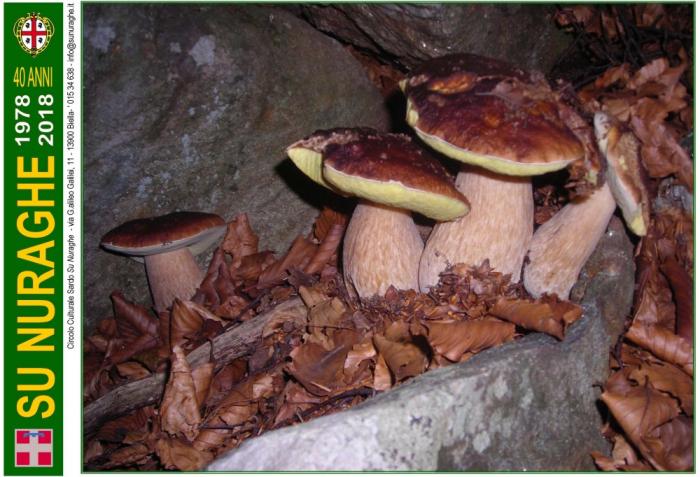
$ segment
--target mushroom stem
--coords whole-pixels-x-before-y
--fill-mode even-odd
[[[515,177],[502,175],[474,167],[464,166],[456,179],[456,188],[468,198],[471,204],[471,213],[452,222],[437,223],[428,240],[421,259],[419,276],[421,291],[426,292],[439,281],[439,276],[448,266],[460,263],[471,265],[480,265],[485,259],[489,260],[491,267],[504,274],[510,274],[513,282],[519,281],[523,262],[533,231],[534,204],[530,177]]]
[[[195,293],[203,278],[203,274],[190,251],[186,247],[178,250],[145,256],[144,260],[150,288],[155,308],[158,312],[168,310],[175,298],[186,300],[190,299]]]
[[[376,295],[382,296],[391,285],[398,289],[411,289],[418,290],[418,268],[423,246],[419,233],[410,213],[404,210],[363,201],[357,205],[347,228],[343,251],[343,263],[345,283],[350,293],[357,292],[360,298],[366,298]]]
[[[529,261],[524,270],[524,286],[531,295],[538,297],[544,293],[557,294],[560,299],[566,300],[582,269],[607,227],[616,206],[615,200],[607,183],[583,200],[569,203],[536,231],[532,239],[528,256]]]

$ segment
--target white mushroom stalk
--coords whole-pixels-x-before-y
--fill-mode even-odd
[[[479,264],[488,259],[491,267],[505,274],[510,274],[513,282],[520,281],[522,264],[533,232],[534,205],[530,178],[510,177],[504,176],[474,167],[464,166],[456,180],[456,188],[468,197],[472,208],[469,214],[454,221],[446,222],[436,225],[427,242],[420,265],[419,275],[421,291],[426,292],[439,281],[439,276],[447,267],[458,263]]]

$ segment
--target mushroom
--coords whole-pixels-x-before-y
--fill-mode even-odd
[[[427,242],[420,265],[420,289],[426,291],[437,283],[441,272],[451,264],[462,263],[479,266],[486,258],[494,269],[510,276],[513,282],[519,281],[523,262],[533,231],[534,206],[530,176],[559,170],[582,158],[585,152],[581,143],[560,117],[555,95],[541,79],[498,61],[474,55],[462,54],[448,56],[426,62],[400,84],[407,97],[407,121],[421,139],[433,148],[451,158],[465,163],[456,179],[456,187],[469,198],[472,208],[469,215],[453,222],[437,224]]]
[[[638,236],[645,236],[650,219],[648,191],[644,183],[643,171],[639,157],[639,142],[631,131],[623,131],[620,125],[614,118],[603,112],[597,112],[594,117],[594,126],[600,149],[607,158],[606,180],[617,203],[621,210],[626,223],[629,229]]]
[[[543,293],[556,294],[562,299],[568,299],[571,289],[577,280],[581,270],[592,253],[606,229],[617,204],[621,209],[629,228],[638,235],[645,235],[649,219],[647,192],[642,181],[638,142],[631,132],[624,132],[612,118],[604,113],[596,113],[594,120],[595,133],[600,151],[605,156],[607,164],[606,182],[590,196],[569,203],[536,231],[531,242],[528,255],[529,263],[525,266],[523,280],[526,290],[532,295],[538,297]]]
[[[201,253],[222,236],[226,227],[225,222],[219,215],[197,212],[188,212],[182,211],[156,217],[132,220],[113,229],[102,237],[101,246],[107,250],[129,256],[135,260],[145,262],[147,277],[155,308],[158,312],[167,310],[175,298],[186,300],[192,298],[203,278],[203,274],[194,259],[193,254]]]
[[[356,196],[363,199],[356,207],[347,228],[343,250],[343,267],[346,286],[362,298],[384,294],[390,285],[398,289],[418,289],[418,265],[423,249],[423,243],[409,211],[414,211],[437,220],[451,220],[469,212],[469,202],[454,187],[451,177],[438,161],[404,135],[379,133],[368,128],[320,131],[291,145],[287,150],[288,155],[300,169],[317,182],[331,189]]]

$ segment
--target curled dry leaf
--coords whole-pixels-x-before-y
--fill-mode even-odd
[[[649,471],[654,470],[648,465],[641,462],[632,446],[625,440],[624,436],[618,434],[613,437],[613,446],[612,457],[608,457],[599,452],[591,452],[597,467],[604,471]]]
[[[181,347],[189,341],[194,340],[199,332],[202,328],[204,321],[202,317],[194,310],[186,305],[182,300],[176,298],[173,303],[171,312],[170,325],[170,339],[171,347]]]
[[[425,323],[429,330],[428,339],[434,351],[452,361],[457,362],[465,352],[477,352],[503,343],[512,340],[515,335],[515,325],[501,321],[491,320],[452,322],[442,323]]]
[[[377,355],[376,362],[374,371],[373,388],[378,391],[384,391],[390,389],[392,385],[391,373],[384,359],[381,355]]]
[[[661,265],[661,272],[667,277],[672,289],[676,306],[676,333],[690,343],[692,343],[693,335],[693,309],[692,286],[692,279],[687,271],[672,257],[668,257]]]
[[[663,470],[661,464],[654,459],[654,447],[650,447],[644,439],[653,439],[658,427],[668,422],[679,414],[680,410],[675,400],[647,386],[638,386],[623,394],[617,394],[606,390],[601,397],[625,432],[626,436],[630,439],[645,458],[658,470]]]
[[[639,346],[650,351],[655,355],[663,360],[677,365],[685,372],[692,377],[693,373],[693,355],[692,346],[684,339],[663,327],[657,325],[641,323],[635,320],[632,325],[628,330],[625,337]]]
[[[373,342],[378,352],[383,358],[397,383],[406,378],[415,376],[425,371],[429,363],[428,359],[424,352],[415,344],[411,342],[401,342],[391,341],[380,335],[373,336]]]
[[[323,242],[328,234],[330,233],[334,226],[339,225],[343,227],[347,224],[348,218],[347,216],[328,207],[324,207],[318,217],[317,217],[313,226],[313,232],[314,236],[319,242]]]
[[[120,375],[121,376],[130,380],[136,380],[144,378],[150,375],[150,371],[146,368],[140,363],[135,361],[130,361],[122,363],[116,365],[117,370]]]
[[[295,268],[304,269],[309,262],[311,258],[315,253],[318,246],[309,239],[299,235],[294,241],[286,254],[262,272],[258,281],[258,288],[268,287],[281,282],[288,273],[290,269]]]
[[[161,462],[166,469],[171,470],[189,471],[189,472],[201,470],[207,464],[213,460],[214,456],[211,452],[200,450],[193,447],[192,444],[184,442],[177,438],[161,438],[156,441],[156,452]]]
[[[628,378],[643,386],[647,382],[655,389],[669,394],[679,400],[681,408],[689,416],[693,416],[693,382],[690,377],[675,366],[664,362],[649,362],[641,365],[637,368],[630,370]]]
[[[117,467],[122,468],[140,464],[146,461],[152,453],[152,450],[146,445],[142,443],[135,444],[120,448],[111,453],[109,462],[102,467],[108,469]]]
[[[299,419],[300,413],[323,401],[323,398],[314,395],[310,393],[301,385],[293,381],[289,381],[286,385],[283,392],[282,404],[275,417],[273,425],[275,427],[279,425],[295,418]]]
[[[152,408],[141,408],[131,414],[114,419],[103,424],[95,435],[96,439],[103,441],[121,443],[128,434],[141,431],[145,433],[148,429],[148,423],[150,414],[152,414]]]
[[[198,366],[192,370],[192,377],[195,389],[196,402],[200,408],[203,406],[210,392],[214,371],[215,363],[211,362],[207,362]]]
[[[304,270],[307,274],[312,274],[320,272],[326,264],[328,264],[332,257],[336,256],[345,231],[345,224],[333,224],[307,265]]]
[[[182,434],[191,441],[197,437],[201,418],[195,385],[190,367],[182,349],[178,346],[174,346],[170,374],[160,407],[161,425],[162,430],[174,436]]]
[[[228,225],[226,234],[221,246],[223,250],[232,257],[232,267],[234,270],[241,266],[241,261],[243,257],[254,254],[258,252],[258,237],[253,231],[250,225],[247,214],[243,213],[235,217]]]
[[[339,346],[329,351],[319,344],[308,342],[292,350],[290,354],[292,361],[287,367],[288,371],[310,392],[318,396],[326,396],[332,394],[343,386],[343,367],[350,347],[344,346]]]
[[[693,420],[686,416],[679,416],[658,427],[651,436],[643,438],[645,445],[650,449],[654,456],[654,460],[659,470],[674,471],[687,471],[692,469],[693,463]]]
[[[564,332],[567,324],[581,316],[580,308],[575,305],[560,307],[554,307],[548,303],[541,303],[524,300],[511,300],[503,298],[499,298],[495,305],[490,309],[490,313],[497,317],[513,323],[524,328],[549,334],[561,340],[564,338]]]
[[[115,317],[120,336],[127,338],[135,337],[142,334],[147,334],[155,337],[158,336],[158,322],[144,307],[126,300],[121,292],[115,291],[110,296],[113,303]]]

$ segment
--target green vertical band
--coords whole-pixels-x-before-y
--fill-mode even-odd
[[[62,275],[63,171],[63,56],[62,51],[63,5],[59,3],[4,3],[4,10],[4,125],[4,384],[4,475],[61,475],[63,467],[63,345]],[[50,445],[45,442],[50,436]]]

